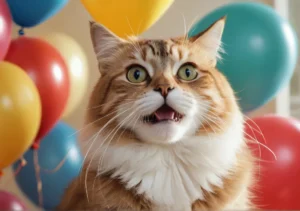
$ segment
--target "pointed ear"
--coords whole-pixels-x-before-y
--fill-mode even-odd
[[[118,37],[108,29],[101,25],[95,22],[91,21],[90,22],[90,31],[93,47],[98,60],[101,64],[101,62],[106,60],[113,56],[113,55],[118,48],[119,45],[124,42],[121,38]]]
[[[222,36],[225,25],[226,19],[226,17],[223,17],[217,21],[204,31],[195,36],[191,37],[190,39],[193,43],[198,44],[205,48],[210,55],[217,59],[221,59],[220,58],[219,52],[223,52],[222,47]]]

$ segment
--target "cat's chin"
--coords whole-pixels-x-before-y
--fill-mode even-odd
[[[162,144],[167,144],[174,143],[180,141],[186,131],[185,127],[183,126],[182,121],[162,121],[154,124],[144,123],[140,124],[136,133],[141,141],[149,143]]]

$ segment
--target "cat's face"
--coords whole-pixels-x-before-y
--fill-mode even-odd
[[[125,130],[133,132],[139,141],[154,143],[171,143],[180,141],[186,137],[205,134],[224,130],[229,119],[228,114],[234,112],[239,112],[231,89],[227,81],[215,68],[218,57],[225,20],[221,19],[204,32],[195,37],[188,39],[184,37],[164,40],[132,40],[128,41],[122,40],[114,35],[102,26],[92,23],[91,28],[92,39],[99,63],[99,68],[102,76],[94,90],[91,101],[90,106],[98,109],[90,110],[89,117],[91,122],[99,120],[99,127],[110,127],[113,131],[111,136]]]

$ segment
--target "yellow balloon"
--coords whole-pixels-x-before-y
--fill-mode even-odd
[[[68,68],[70,80],[70,92],[69,97],[63,116],[64,117],[68,116],[76,107],[81,101],[85,93],[87,88],[88,78],[88,65],[86,56],[80,45],[71,37],[67,35],[60,33],[53,33],[43,37],[47,41],[52,45],[57,48],[61,55],[63,57]]]
[[[38,91],[34,83],[24,70],[13,64],[6,62],[0,62],[0,170],[8,166],[21,157],[26,150],[31,146],[38,131],[41,119],[41,104]]]
[[[104,25],[118,36],[125,38],[132,35],[138,35],[145,31],[149,28],[163,15],[173,2],[175,0],[81,0],[84,6],[94,19],[96,21]]]

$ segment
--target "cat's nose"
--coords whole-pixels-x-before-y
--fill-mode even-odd
[[[175,88],[169,84],[162,84],[158,85],[155,89],[154,87],[154,91],[160,92],[161,94],[164,98],[167,97],[168,93]]]

